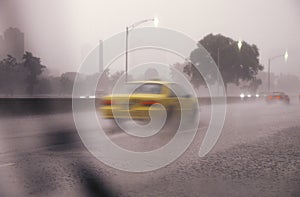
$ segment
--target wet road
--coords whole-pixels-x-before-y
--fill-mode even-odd
[[[300,104],[294,100],[289,106],[281,105],[266,105],[262,103],[231,104],[227,106],[227,114],[224,127],[216,145],[210,153],[201,159],[198,155],[199,148],[209,124],[210,116],[210,106],[201,106],[200,124],[197,134],[191,145],[185,153],[173,163],[161,169],[155,171],[142,173],[132,173],[116,170],[101,163],[84,147],[76,130],[71,113],[52,115],[11,118],[1,118],[0,135],[0,196],[55,196],[59,195],[78,196],[87,196],[101,191],[103,195],[130,196],[300,196]],[[152,150],[161,146],[171,139],[172,135],[165,135],[169,137],[138,140],[129,136],[114,128],[106,121],[101,122],[113,142],[129,150],[141,151]],[[182,133],[180,137],[184,138],[186,134]]]

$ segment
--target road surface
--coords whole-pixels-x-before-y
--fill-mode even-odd
[[[231,104],[227,106],[227,114],[224,127],[217,143],[211,152],[204,157],[200,158],[198,152],[210,120],[210,106],[201,106],[200,123],[199,128],[195,138],[190,146],[182,156],[169,165],[158,170],[142,173],[133,173],[117,170],[107,166],[95,158],[83,145],[74,125],[72,113],[46,115],[40,116],[1,118],[0,133],[0,196],[91,196],[96,193],[105,196],[241,196],[300,196],[300,104],[293,100],[291,105],[267,105],[263,102],[238,104]],[[113,142],[129,150],[142,151],[152,150],[158,148],[167,142],[173,135],[165,138],[139,139],[133,138],[112,127],[108,121],[100,120]],[[183,139],[185,134],[180,135]]]

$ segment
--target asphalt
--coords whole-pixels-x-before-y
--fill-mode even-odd
[[[205,157],[199,157],[198,152],[209,124],[210,116],[210,106],[201,107],[199,128],[194,140],[182,156],[170,164],[160,169],[148,172],[134,173],[117,170],[102,163],[89,152],[82,142],[76,130],[72,113],[30,116],[11,118],[1,118],[0,133],[0,196],[300,196],[300,104],[296,101],[292,101],[291,105],[267,105],[263,102],[239,104],[231,104],[227,106],[227,115],[221,135],[216,145]],[[137,151],[148,151],[158,148],[168,142],[172,138],[173,134],[163,138],[139,139],[128,136],[105,120],[100,120],[108,135],[115,144],[127,149]],[[179,137],[184,138],[186,134],[182,133]]]

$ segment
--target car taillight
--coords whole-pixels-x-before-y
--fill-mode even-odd
[[[102,105],[111,105],[112,101],[110,100],[103,100],[102,103]]]
[[[281,99],[281,96],[276,96],[276,99],[279,100]]]
[[[271,100],[273,99],[273,96],[268,96],[268,99]]]
[[[154,104],[158,104],[160,102],[154,101],[143,101],[142,100],[141,105],[148,106],[150,106]]]

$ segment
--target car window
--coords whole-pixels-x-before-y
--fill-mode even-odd
[[[135,89],[134,94],[159,94],[161,93],[161,89],[162,85],[160,84],[155,84],[148,83],[144,84]]]
[[[117,87],[116,88],[115,92],[119,94],[126,94],[133,93],[135,89],[139,87],[142,84],[140,83],[127,83],[121,86]]]
[[[118,87],[115,91],[116,93],[121,94],[132,94],[160,94],[161,92],[161,84],[149,83],[128,83]]]

